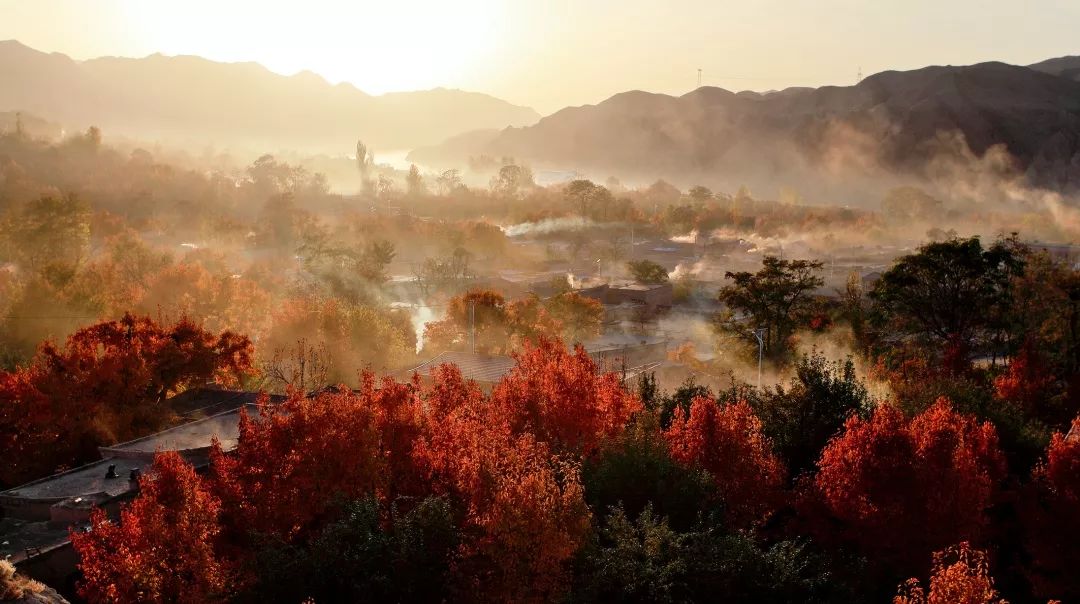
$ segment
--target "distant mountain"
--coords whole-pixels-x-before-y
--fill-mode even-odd
[[[598,104],[563,109],[532,126],[473,136],[460,136],[444,145],[416,150],[411,157],[427,164],[461,163],[470,155],[513,156],[545,169],[577,169],[599,176],[647,179],[662,177],[689,182],[735,184],[740,182],[799,183],[810,180],[827,189],[854,173],[870,177],[901,172],[926,174],[982,155],[995,144],[1005,146],[1015,167],[1039,183],[1059,187],[1080,185],[1080,82],[1057,74],[1068,74],[1075,59],[1065,59],[1041,69],[991,63],[960,67],[944,66],[878,73],[851,87],[796,88],[762,94],[733,92],[706,86],[679,97],[635,91],[618,94]]]
[[[27,111],[59,121],[69,128],[101,127],[104,132],[176,142],[242,146],[273,151],[282,148],[326,152],[350,152],[359,138],[377,151],[409,149],[419,145],[432,144],[468,130],[529,125],[540,117],[535,111],[482,94],[443,89],[371,96],[348,84],[333,85],[309,71],[289,77],[278,75],[255,63],[220,63],[196,57],[154,55],[138,59],[109,57],[77,62],[60,53],[45,54],[13,41],[0,42],[0,111]]]
[[[1063,57],[1050,59],[1027,66],[1035,70],[1075,80],[1080,80],[1080,56],[1067,56]]]

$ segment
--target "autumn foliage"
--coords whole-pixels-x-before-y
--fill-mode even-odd
[[[219,533],[220,503],[189,465],[175,453],[165,453],[157,456],[150,471],[140,478],[140,496],[121,513],[119,522],[111,522],[102,510],[93,511],[90,530],[71,532],[72,544],[80,556],[79,568],[83,576],[78,593],[91,602],[125,603],[130,602],[209,602],[221,597],[230,580],[230,569],[214,550]]]
[[[227,455],[217,443],[211,452],[211,480],[224,505],[233,535],[249,530],[290,541],[307,536],[332,518],[342,500],[351,500],[374,494],[391,499],[399,495],[415,494],[419,490],[412,460],[412,447],[420,431],[420,409],[414,386],[386,378],[377,381],[372,373],[364,372],[359,389],[333,388],[311,396],[295,391],[281,405],[262,404],[257,418],[241,412],[239,436],[235,451]]]
[[[972,548],[966,541],[942,551],[934,553],[933,569],[928,590],[922,587],[917,579],[911,579],[902,587],[899,594],[893,600],[894,604],[1007,604],[994,588],[994,581],[990,574],[986,553]]]
[[[496,354],[508,354],[529,343],[535,344],[542,338],[564,339],[571,344],[598,333],[603,312],[601,303],[573,292],[566,292],[544,299],[532,296],[516,300],[508,300],[499,292],[477,289],[450,299],[444,319],[427,324],[424,336],[426,350],[437,352],[444,350],[470,348],[480,352]]]
[[[0,453],[9,462],[0,467],[0,483],[13,484],[97,458],[96,446],[134,438],[162,428],[171,420],[171,412],[163,402],[170,394],[211,381],[232,385],[251,368],[253,351],[249,339],[227,331],[216,335],[185,319],[166,326],[147,318],[126,315],[122,320],[99,323],[75,332],[62,347],[50,342],[43,343],[32,363],[12,372],[0,372]]]
[[[737,526],[750,526],[763,520],[781,503],[785,476],[783,464],[772,451],[771,443],[761,434],[761,424],[748,404],[742,401],[720,406],[714,399],[699,397],[693,401],[688,418],[680,407],[675,412],[675,418],[664,434],[673,458],[685,464],[704,468],[715,480],[724,502],[726,512],[731,522]]]
[[[822,532],[824,538],[842,538],[876,559],[914,569],[928,554],[949,544],[980,537],[989,520],[987,512],[994,503],[1006,469],[994,426],[954,411],[948,401],[940,398],[931,408],[909,420],[893,407],[880,405],[869,420],[850,417],[842,433],[831,442],[822,453],[813,487],[830,515],[840,523],[839,533]]]
[[[457,370],[448,368],[440,374],[431,396],[433,409],[437,409],[430,433],[417,444],[417,461],[424,470],[436,494],[448,494],[462,506],[467,537],[461,552],[461,589],[492,601],[544,600],[556,593],[565,579],[565,565],[584,539],[591,517],[584,502],[577,464],[569,458],[552,455],[548,445],[529,432],[515,431],[508,418],[495,407],[493,413],[486,413],[486,404],[472,386],[463,383]]]
[[[1058,433],[1053,435],[1044,461],[1033,470],[1031,482],[1025,499],[1024,516],[1026,532],[1026,548],[1031,560],[1028,574],[1038,596],[1061,598],[1067,602],[1080,597],[1080,578],[1075,570],[1080,566],[1080,516],[1076,513],[1080,506],[1080,434],[1080,417],[1072,421],[1072,429],[1069,435]]]
[[[611,436],[622,429],[631,415],[641,409],[641,402],[623,388],[616,373],[600,374],[595,363],[580,346],[570,353],[558,340],[543,338],[534,346],[528,345],[516,356],[517,364],[492,393],[492,402],[506,417],[515,431],[529,431],[558,450],[589,453],[594,450],[605,437]]]

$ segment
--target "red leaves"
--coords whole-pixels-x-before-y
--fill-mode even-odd
[[[1080,579],[1076,570],[1080,565],[1080,506],[1080,439],[1080,416],[1073,421],[1069,436],[1059,433],[1054,434],[1048,447],[1046,460],[1033,470],[1031,483],[1024,499],[1023,514],[1025,533],[1025,546],[1030,557],[1028,573],[1037,595],[1070,601],[1080,598]]]
[[[310,398],[296,392],[278,407],[264,406],[257,420],[242,414],[236,455],[226,456],[216,449],[212,462],[212,475],[233,527],[241,532],[250,530],[277,535],[288,541],[306,535],[324,525],[340,500],[354,499],[375,493],[399,492],[412,483],[411,448],[418,432],[417,403],[411,387],[386,378],[376,390],[373,376],[364,374],[362,388],[357,392],[341,389]]]
[[[140,480],[141,495],[122,511],[119,524],[111,523],[100,509],[94,511],[89,532],[71,532],[72,544],[80,558],[79,569],[84,574],[78,593],[91,602],[206,602],[220,599],[229,582],[228,567],[221,562],[214,549],[219,532],[218,523],[220,503],[206,488],[190,466],[175,453],[163,453],[156,457],[151,471]]]
[[[60,466],[73,465],[96,457],[96,446],[140,436],[164,426],[171,417],[162,403],[171,393],[212,380],[232,384],[251,368],[253,351],[250,340],[227,331],[217,336],[185,319],[166,327],[148,319],[127,315],[121,320],[98,323],[73,333],[62,349],[46,341],[31,365],[11,373],[0,372],[0,434],[16,434],[18,441],[0,442],[4,458],[19,451],[33,452],[33,456],[19,455],[24,461],[0,468],[0,481],[11,484],[46,474]]]
[[[908,422],[897,409],[882,405],[869,420],[850,417],[843,433],[834,439],[822,453],[814,487],[831,514],[843,523],[845,538],[858,544],[863,550],[889,560],[915,565],[933,550],[961,540],[978,538],[987,521],[986,512],[993,502],[1006,469],[994,427],[988,423],[979,424],[973,417],[955,413],[946,399],[939,399],[935,405]]]
[[[463,383],[457,370],[443,368],[436,376],[436,383],[428,398],[433,415],[428,434],[416,445],[416,462],[425,471],[434,493],[451,495],[464,510],[467,539],[461,547],[462,562],[457,575],[470,599],[507,601],[546,600],[561,587],[565,576],[565,565],[583,540],[591,518],[584,501],[577,465],[550,453],[549,446],[529,432],[516,432],[498,406],[486,402],[474,387]]]
[[[998,399],[1008,401],[1018,405],[1027,413],[1038,413],[1040,405],[1047,402],[1048,388],[1054,381],[1054,377],[1049,371],[1033,344],[1029,340],[1010,362],[1005,372],[994,380],[995,395]]]
[[[492,404],[505,413],[515,431],[529,431],[559,451],[574,451],[588,454],[595,450],[602,439],[621,431],[633,413],[641,409],[641,402],[624,389],[615,374],[599,374],[595,364],[580,346],[571,354],[559,341],[542,338],[536,346],[527,345],[523,351],[516,355],[517,364],[492,393]]]
[[[893,600],[894,604],[1007,604],[998,594],[994,587],[994,582],[989,573],[986,553],[972,549],[966,541],[933,555],[934,562],[928,595],[916,579],[911,579],[901,588],[900,593]]]
[[[431,351],[442,351],[452,349],[465,349],[472,338],[477,353],[506,354],[528,343],[536,344],[541,338],[564,338],[569,342],[576,342],[598,333],[603,314],[603,306],[597,301],[570,291],[542,300],[535,296],[509,302],[499,293],[489,290],[473,290],[450,300],[446,317],[440,321],[428,323],[424,336],[425,348]]]
[[[712,399],[700,397],[693,401],[688,419],[680,408],[676,410],[675,417],[668,429],[663,434],[675,459],[685,464],[701,466],[712,475],[724,499],[729,520],[738,526],[750,526],[765,519],[781,501],[785,472],[783,464],[773,453],[769,441],[761,432],[761,424],[746,401],[720,406]]]

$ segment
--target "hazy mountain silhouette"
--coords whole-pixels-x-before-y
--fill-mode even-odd
[[[994,62],[962,67],[936,66],[910,71],[888,71],[871,76],[854,86],[791,89],[767,93],[736,93],[706,86],[679,97],[635,91],[618,94],[598,104],[564,109],[531,126],[456,137],[440,146],[417,150],[412,157],[428,164],[463,162],[470,156],[518,157],[538,168],[578,169],[624,177],[665,177],[709,183],[729,175],[746,180],[775,181],[794,173],[815,175],[861,170],[866,174],[941,170],[943,156],[970,160],[1001,144],[1008,151],[1013,165],[1039,183],[1054,186],[1080,185],[1080,82],[1068,77],[1080,57],[1044,62],[1030,68]]]
[[[349,153],[358,137],[376,150],[404,149],[437,142],[467,130],[528,125],[540,117],[535,111],[482,94],[443,89],[371,96],[348,84],[333,85],[309,71],[289,77],[278,75],[255,63],[220,63],[197,57],[154,55],[138,59],[107,57],[78,62],[62,54],[40,52],[14,41],[0,42],[0,111],[29,111],[79,130],[95,124],[106,132],[175,142],[244,146],[268,150],[283,148]]]
[[[1080,56],[1066,56],[1064,57],[1054,58],[1030,65],[1027,67],[1043,72],[1076,80],[1080,80]]]

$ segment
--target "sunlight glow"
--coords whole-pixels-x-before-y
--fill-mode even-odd
[[[274,71],[289,75],[308,69],[335,83],[348,81],[367,93],[431,88],[462,79],[463,73],[476,68],[499,44],[497,25],[502,17],[503,5],[496,0],[464,0],[453,2],[402,0],[383,2],[306,2],[302,12],[292,3],[274,2],[193,0],[183,3],[131,0],[123,4],[124,17],[132,29],[166,55],[197,54],[218,61],[257,61]],[[323,10],[316,4],[330,4]]]

